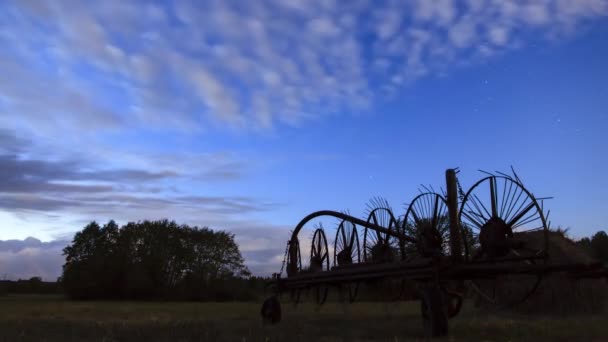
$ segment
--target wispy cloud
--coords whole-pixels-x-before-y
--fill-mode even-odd
[[[485,1],[481,0],[459,1],[273,1],[185,1],[162,3],[108,1],[92,4],[68,1],[12,1],[3,7],[0,28],[0,41],[4,47],[0,60],[3,77],[0,83],[0,106],[4,126],[32,126],[54,130],[76,126],[112,129],[127,125],[159,125],[187,130],[219,125],[241,128],[265,129],[280,124],[294,124],[344,110],[361,112],[408,82],[463,64],[470,64],[525,44],[529,37],[553,39],[573,33],[591,19],[608,14],[608,3],[604,0]]]
[[[155,158],[143,158],[139,168],[114,168],[110,165],[97,165],[87,160],[71,159],[61,159],[53,160],[37,158],[29,142],[18,138],[9,131],[0,131],[0,140],[4,149],[0,154],[0,210],[15,213],[37,213],[48,215],[78,216],[85,220],[103,220],[113,219],[124,221],[161,218],[178,218],[184,222],[223,228],[230,227],[238,223],[234,216],[265,211],[277,208],[275,204],[251,197],[234,195],[228,196],[208,195],[203,191],[191,188],[197,184],[232,182],[245,176],[245,163],[226,155],[210,155],[180,162],[176,160],[183,157],[179,152],[163,160],[162,155]],[[162,168],[146,164],[153,162],[168,166]]]

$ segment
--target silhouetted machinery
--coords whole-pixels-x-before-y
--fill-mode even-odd
[[[330,288],[336,289],[342,299],[352,302],[358,298],[360,285],[388,281],[395,284],[391,299],[416,298],[420,300],[425,332],[430,337],[447,335],[448,319],[457,315],[462,305],[465,290],[471,290],[485,300],[502,307],[515,305],[527,299],[538,287],[544,274],[560,272],[576,277],[605,277],[608,273],[601,263],[549,263],[549,227],[543,207],[543,198],[537,198],[527,189],[513,170],[513,175],[488,173],[465,193],[461,189],[457,179],[458,169],[447,169],[446,174],[446,191],[439,194],[428,188],[412,200],[403,216],[395,217],[387,202],[376,198],[369,206],[366,221],[345,213],[325,210],[312,213],[300,221],[293,231],[287,246],[281,271],[274,275],[270,287],[275,294],[263,304],[262,315],[266,321],[274,323],[280,321],[280,307],[277,295],[286,293],[291,302],[299,303],[304,292],[320,306],[326,301]],[[308,223],[320,217],[338,219],[333,245],[329,245],[325,230],[321,225],[313,227],[312,239],[304,243],[311,248],[302,250],[304,239],[299,235]]]

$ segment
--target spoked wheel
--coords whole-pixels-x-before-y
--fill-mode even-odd
[[[360,256],[359,239],[355,225],[351,221],[342,220],[337,230],[334,242],[334,265],[338,267],[347,267],[353,264],[360,263]],[[355,302],[359,287],[359,282],[345,283],[342,288],[346,288],[348,291],[348,296],[349,302]]]
[[[366,227],[364,231],[363,253],[365,263],[388,263],[402,261],[405,257],[405,242],[387,233],[379,232],[370,228]],[[370,211],[368,215],[367,222],[380,226],[392,232],[398,232],[399,227],[398,223],[386,201],[379,199],[373,199],[369,206]],[[400,300],[403,294],[406,284],[406,280],[396,279],[388,279],[374,283],[375,291],[379,293],[383,299],[387,299],[387,293],[390,300]]]
[[[444,288],[445,297],[447,309],[447,314],[448,318],[452,318],[457,316],[460,311],[461,311],[464,298],[464,293],[456,290],[452,290],[448,288]]]
[[[402,230],[405,234],[415,238],[416,243],[406,243],[406,253],[411,256],[427,257],[446,256],[450,254],[449,218],[448,215],[447,203],[443,196],[435,193],[423,193],[416,197],[409,205],[402,223]]]
[[[502,176],[489,176],[479,181],[468,191],[463,200],[459,211],[466,260],[473,263],[482,263],[518,265],[541,263],[546,261],[548,242],[548,228],[542,208],[536,199],[523,185],[520,180]],[[541,275],[512,274],[488,279],[471,281],[471,287],[483,299],[499,307],[510,307],[522,302],[535,292],[541,281]]]
[[[289,277],[297,274],[301,272],[302,268],[301,256],[299,244],[299,240],[295,239],[296,240],[290,242],[289,246],[289,250],[287,254],[286,264],[287,276]],[[297,305],[300,301],[301,289],[291,289],[290,292],[290,301]],[[295,259],[292,261],[292,255],[295,255]]]
[[[399,239],[386,233],[379,232],[370,228],[366,227],[364,231],[364,261],[367,263],[381,263],[392,262],[401,260],[404,256],[403,245],[405,244],[400,243]],[[390,209],[381,207],[372,210],[368,215],[367,222],[380,226],[394,232],[397,232],[398,224]]]
[[[317,228],[314,233],[311,245],[310,262],[310,271],[315,272],[328,271],[330,266],[329,261],[329,256],[327,240],[323,228]],[[325,284],[315,286],[314,290],[315,300],[317,304],[323,304],[327,298],[329,287]]]

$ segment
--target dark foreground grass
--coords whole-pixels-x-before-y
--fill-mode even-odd
[[[277,326],[261,326],[258,303],[196,303],[70,302],[58,297],[38,296],[0,296],[0,341],[232,341],[392,341],[423,340],[419,307],[416,302],[396,303],[365,303],[349,305],[331,303],[318,310],[312,305],[301,305],[296,308],[290,305],[283,305],[283,321]],[[450,321],[450,336],[443,340],[454,341],[608,341],[608,315],[586,316],[527,316],[480,312],[466,308],[460,316]]]

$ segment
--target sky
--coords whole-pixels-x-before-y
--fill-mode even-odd
[[[608,69],[608,0],[464,1],[276,0],[242,1],[84,1],[0,0],[0,219],[0,277],[13,279],[37,276],[53,280],[61,273],[61,249],[91,220],[124,222],[166,218],[185,223],[233,232],[251,271],[265,275],[279,270],[289,232],[306,214],[319,209],[345,210],[364,219],[365,205],[374,195],[388,199],[396,215],[402,215],[423,184],[441,188],[446,168],[460,167],[459,179],[465,190],[484,175],[477,170],[508,171],[512,165],[534,195],[554,197],[544,204],[551,209],[551,225],[568,228],[575,239],[608,228]],[[327,220],[323,226],[333,228],[335,221]]]

